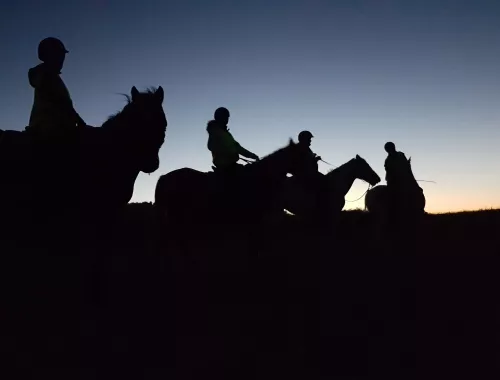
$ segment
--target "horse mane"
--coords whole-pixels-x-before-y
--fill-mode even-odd
[[[330,173],[335,172],[342,168],[346,167],[347,165],[356,160],[356,158],[352,158],[352,159],[341,165],[335,168],[330,169],[326,174],[327,175],[332,174]]]
[[[296,145],[296,143],[291,140],[290,139],[290,143],[287,145],[278,149],[275,151],[263,157],[260,161],[261,161],[274,158],[282,152],[288,148],[292,145]]]
[[[283,154],[286,150],[292,146],[297,144],[292,141],[290,142],[292,143],[280,148],[273,152],[263,157],[258,161],[246,166],[251,172],[255,169],[274,165],[279,162],[283,159]]]
[[[118,119],[129,113],[133,105],[132,95],[127,94],[118,94],[122,96],[126,99],[126,104],[123,109],[108,117],[108,118],[102,125],[102,127],[106,127]],[[158,88],[156,87],[148,87],[144,92],[140,92],[138,96],[145,97],[151,97],[155,95]]]
[[[143,92],[138,93],[142,96],[150,96],[155,95],[155,94],[158,89],[157,87],[152,86],[150,87],[149,87]],[[120,94],[125,97],[127,101],[127,105],[131,104],[132,103],[132,99],[131,95],[127,94]]]
[[[327,175],[338,169],[340,167],[336,167],[336,168],[329,169],[326,174]]]

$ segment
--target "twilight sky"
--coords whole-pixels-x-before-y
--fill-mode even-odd
[[[427,211],[436,212],[495,207],[500,207],[500,2],[496,0],[307,0],[248,0],[110,1],[105,0],[67,1],[32,1],[18,0],[3,6],[0,15],[0,80],[2,84],[0,129],[22,129],[27,125],[34,93],[28,82],[27,71],[38,63],[36,52],[38,42],[47,35],[61,38],[70,52],[62,75],[70,91],[77,110],[89,125],[99,125],[124,105],[121,93],[128,93],[133,85],[139,88],[162,85],[165,90],[165,109],[169,123],[166,141],[160,153],[161,167],[155,174],[138,176],[132,201],[153,201],[155,183],[160,175],[181,167],[209,170],[211,163],[205,128],[216,107],[225,106],[231,111],[230,127],[237,141],[262,157],[283,146],[305,128],[316,135],[311,148],[329,162],[339,165],[359,154],[384,178],[384,142],[391,141],[410,157],[417,179],[432,180],[438,184],[421,183],[427,197]],[[355,200],[367,189],[366,183],[357,181],[346,198]],[[346,204],[347,208],[363,207],[363,201]],[[330,167],[320,162],[320,170],[326,172]]]

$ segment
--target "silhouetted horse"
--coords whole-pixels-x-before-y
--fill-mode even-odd
[[[111,117],[99,128],[89,127],[68,132],[66,136],[50,141],[41,142],[29,132],[3,131],[0,135],[0,174],[2,178],[0,189],[0,203],[3,209],[11,209],[10,218],[24,213],[23,220],[35,210],[46,214],[42,219],[62,210],[71,210],[80,221],[85,217],[91,218],[95,221],[99,220],[99,215],[115,212],[122,206],[126,205],[132,196],[134,184],[139,172],[152,173],[159,167],[158,152],[164,141],[167,122],[162,106],[164,95],[162,87],[142,92],[133,87],[127,103],[123,110]],[[6,213],[0,218],[8,218]]]
[[[365,201],[366,208],[372,213],[382,216],[394,217],[417,216],[424,213],[426,201],[422,188],[418,184],[411,169],[411,159],[408,159],[408,171],[407,175],[403,176],[404,181],[391,189],[386,185],[381,185],[373,188],[366,194]]]
[[[358,155],[357,156],[341,166],[330,171],[325,177],[324,185],[327,186],[328,201],[327,205],[320,203],[318,205],[316,194],[311,194],[307,187],[297,182],[293,177],[288,180],[288,184],[285,195],[285,208],[294,214],[300,216],[309,216],[313,217],[317,216],[319,210],[315,209],[317,207],[321,208],[323,213],[326,206],[331,214],[338,214],[343,208],[345,204],[345,196],[351,188],[353,183],[357,178],[367,182],[372,186],[380,182],[380,178],[363,158]]]
[[[400,194],[396,197],[391,197],[387,185],[380,185],[373,188],[368,191],[365,198],[365,205],[368,211],[377,214],[388,213],[392,208],[397,214],[410,213],[420,214],[424,213],[426,202],[425,196],[421,187],[417,184],[404,188]]]
[[[159,167],[159,151],[164,142],[167,125],[167,121],[162,105],[164,98],[164,92],[162,87],[142,93],[138,92],[134,87],[126,105],[123,110],[106,121],[101,128],[94,128],[83,134],[84,139],[81,146],[83,159],[80,163],[81,173],[81,183],[84,198],[87,204],[99,204],[99,207],[121,207],[129,202],[133,194],[134,184],[140,171],[149,174],[155,172]]]
[[[204,173],[188,168],[178,169],[160,177],[156,187],[155,196],[155,209],[161,220],[165,221],[171,225],[193,226],[199,223],[205,225],[223,225],[227,226],[257,222],[266,214],[277,207],[277,196],[282,190],[287,173],[294,173],[300,162],[304,159],[302,151],[291,139],[289,145],[252,164],[244,166],[233,178],[227,178],[217,172]]]
[[[30,132],[3,131],[0,135],[0,241],[0,278],[9,286],[2,286],[5,309],[1,325],[8,326],[9,334],[18,345],[12,349],[20,357],[36,358],[38,366],[55,369],[62,361],[69,367],[76,364],[69,361],[85,352],[94,352],[104,340],[92,340],[93,333],[79,335],[80,321],[95,321],[102,313],[93,305],[101,305],[107,290],[106,282],[111,273],[109,256],[115,251],[121,251],[113,239],[113,222],[131,198],[136,178],[140,171],[151,173],[159,168],[159,150],[164,141],[167,122],[162,106],[164,95],[162,87],[140,93],[134,86],[123,110],[110,118],[99,128],[89,127],[71,131],[65,136],[53,141],[42,140]],[[57,337],[58,348],[50,344]],[[87,343],[82,344],[82,335]]]

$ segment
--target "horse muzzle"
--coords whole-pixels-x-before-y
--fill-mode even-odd
[[[381,182],[381,178],[377,175],[377,177],[371,182],[370,183],[370,184],[373,188],[375,186]]]
[[[159,157],[157,156],[152,159],[144,163],[141,168],[141,171],[147,174],[150,174],[154,172],[159,168],[160,162]]]

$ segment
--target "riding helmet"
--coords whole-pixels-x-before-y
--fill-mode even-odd
[[[44,62],[48,60],[55,55],[64,54],[68,53],[68,51],[65,47],[61,40],[53,37],[49,37],[44,39],[39,43],[38,50],[38,56],[40,60]]]
[[[227,120],[230,116],[229,110],[228,109],[224,107],[219,107],[214,113],[214,119],[217,120]]]
[[[314,137],[310,131],[303,131],[299,133],[298,138],[299,142],[302,141],[304,141],[310,139]]]

